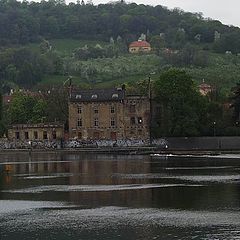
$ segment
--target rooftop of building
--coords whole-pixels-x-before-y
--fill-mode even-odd
[[[139,40],[140,41],[135,41],[130,44],[129,47],[150,47],[150,45],[147,41],[143,41]]]
[[[95,102],[114,101],[120,101],[124,99],[125,93],[125,89],[123,88],[114,88],[110,89],[100,89],[80,90],[74,90],[71,92],[70,101],[73,102]]]

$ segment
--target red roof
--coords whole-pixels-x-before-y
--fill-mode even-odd
[[[129,46],[130,47],[150,47],[150,44],[146,41],[136,41],[132,42]]]

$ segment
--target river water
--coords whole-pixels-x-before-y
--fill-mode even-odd
[[[134,240],[162,239],[166,240],[181,239],[199,239],[224,240],[240,239],[240,155],[204,156],[200,157],[184,156],[163,156],[157,157],[130,155],[107,155],[63,153],[13,153],[5,154],[1,153],[0,161],[0,239],[66,239],[113,240],[117,239]]]

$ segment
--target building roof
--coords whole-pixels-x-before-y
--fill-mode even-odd
[[[125,90],[121,88],[116,88],[112,89],[100,89],[80,90],[75,90],[71,92],[70,101],[73,102],[95,102],[114,101],[119,101],[124,100],[125,92]]]
[[[150,44],[146,41],[136,41],[132,42],[129,46],[130,47],[150,47]]]

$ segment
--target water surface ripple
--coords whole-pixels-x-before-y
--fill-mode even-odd
[[[25,153],[17,153],[15,154],[6,154],[0,160],[0,239],[6,240],[21,239],[68,239],[98,240],[102,239],[117,240],[140,240],[161,239],[165,240],[180,239],[229,240],[240,239],[240,164],[238,155],[210,156],[195,157],[189,156],[169,156],[165,157],[135,156],[104,155],[67,153],[46,153],[29,155]]]

